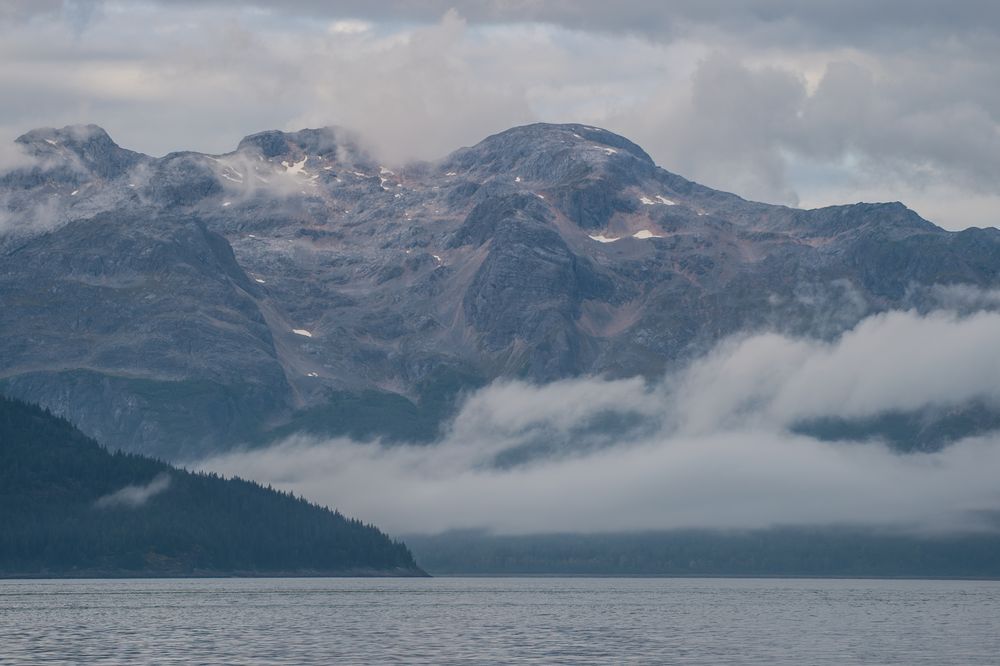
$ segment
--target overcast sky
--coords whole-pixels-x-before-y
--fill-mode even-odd
[[[833,2],[635,0],[630,2],[504,0],[473,2],[428,0],[258,3],[229,1],[91,2],[84,0],[0,0],[0,139],[6,141],[35,126],[94,122],[106,128],[121,145],[154,155],[184,148],[216,153],[231,150],[243,135],[262,130],[338,124],[359,130],[385,160],[432,159],[512,125],[535,121],[595,123],[636,140],[666,169],[749,198],[808,207],[854,201],[901,200],[931,220],[952,229],[1000,224],[1000,47],[1000,3],[838,0]]]

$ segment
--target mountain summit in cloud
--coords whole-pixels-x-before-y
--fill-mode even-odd
[[[982,294],[999,285],[1000,230],[944,231],[899,203],[867,203],[808,210],[756,203],[700,185],[657,167],[647,153],[626,138],[593,126],[536,124],[506,130],[435,162],[396,166],[377,163],[350,132],[335,128],[254,134],[224,155],[176,152],[157,159],[120,148],[97,126],[34,130],[17,139],[26,161],[0,175],[0,327],[0,378],[3,392],[45,405],[109,446],[187,460],[236,445],[272,441],[293,432],[433,441],[468,392],[502,378],[542,383],[583,376],[660,378],[732,336],[765,331],[831,341],[873,314],[899,309],[932,310],[955,284]],[[833,437],[852,424],[808,421],[800,425]],[[979,432],[994,421],[988,409],[960,433]],[[956,434],[947,429],[920,446],[937,448]],[[863,432],[883,432],[886,424],[873,423]]]

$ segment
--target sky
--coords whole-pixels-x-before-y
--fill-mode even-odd
[[[776,0],[626,0],[619,2],[536,0],[440,1],[436,0],[235,2],[229,0],[124,2],[76,0],[0,0],[0,142],[6,144],[29,128],[84,123],[100,124],[123,146],[155,155],[182,149],[216,153],[231,151],[243,136],[263,130],[339,125],[359,131],[373,151],[389,162],[436,158],[511,126],[537,121],[599,124],[638,142],[662,167],[702,183],[756,200],[806,207],[861,201],[901,201],[949,230],[1000,224],[1000,25],[1000,3],[970,0],[948,3],[914,0],[799,2]]]

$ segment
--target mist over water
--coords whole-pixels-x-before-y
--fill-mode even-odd
[[[891,413],[954,409],[973,401],[992,406],[1000,405],[1000,357],[992,352],[1000,335],[1000,312],[952,310],[896,311],[870,316],[833,341],[763,333],[734,337],[660,382],[582,378],[538,386],[515,381],[495,383],[469,396],[439,441],[431,445],[384,446],[380,443],[295,436],[266,449],[233,452],[199,463],[203,468],[247,477],[300,493],[398,533],[430,533],[459,528],[484,528],[498,533],[589,532],[685,528],[760,528],[785,525],[865,525],[934,533],[994,529],[988,519],[1000,506],[994,471],[1000,467],[1000,437],[994,432],[977,433],[932,452],[900,453],[878,438],[830,442],[803,433],[796,425],[816,418],[863,419]],[[988,295],[961,293],[962,303],[984,302]]]

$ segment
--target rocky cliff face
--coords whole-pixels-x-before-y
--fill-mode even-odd
[[[510,129],[436,162],[389,169],[366,155],[348,133],[336,129],[266,132],[248,137],[226,155],[174,153],[158,159],[123,150],[96,126],[35,130],[17,140],[34,162],[0,177],[0,390],[45,405],[111,446],[182,460],[242,442],[257,442],[300,428],[321,432],[429,438],[461,390],[505,376],[544,381],[582,374],[655,376],[733,332],[765,328],[830,337],[869,314],[892,307],[922,307],[927,289],[938,284],[998,285],[1000,230],[943,231],[896,202],[803,210],[760,204],[698,185],[657,167],[642,149],[620,136],[584,125],[536,125]]]

